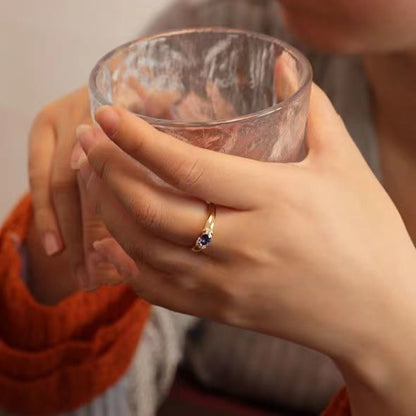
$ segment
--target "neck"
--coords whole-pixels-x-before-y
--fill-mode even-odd
[[[414,53],[408,53],[381,55],[370,55],[363,57],[364,65],[369,82],[373,92],[375,115],[375,119],[379,130],[381,129],[386,137],[390,137],[401,147],[411,148],[416,152],[416,124],[414,120],[416,113],[416,52]]]

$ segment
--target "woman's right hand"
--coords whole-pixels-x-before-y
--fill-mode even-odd
[[[36,230],[47,256],[61,255],[75,279],[74,291],[77,286],[86,290],[97,287],[96,278],[99,273],[100,282],[115,283],[119,282],[119,275],[112,266],[101,262],[91,244],[99,238],[109,237],[109,233],[98,217],[87,205],[84,186],[77,181],[77,176],[71,168],[71,153],[75,143],[75,129],[81,123],[91,123],[87,88],[83,87],[56,101],[43,108],[34,120],[29,137],[29,174]],[[34,274],[36,274],[36,265],[32,265]]]

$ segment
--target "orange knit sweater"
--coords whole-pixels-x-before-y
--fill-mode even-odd
[[[325,411],[320,416],[351,416],[351,410],[346,387],[343,387],[340,391],[333,399]]]
[[[30,196],[23,198],[6,221],[0,232],[0,408],[19,414],[42,415],[71,410],[90,401],[116,382],[127,369],[135,352],[140,335],[149,313],[149,305],[137,297],[134,292],[125,286],[101,288],[94,293],[76,293],[56,306],[39,305],[33,298],[20,277],[21,259],[15,243],[16,239],[24,242],[32,212]]]
[[[26,196],[19,203],[6,221],[0,232],[0,408],[21,415],[45,415],[74,409],[89,402],[115,383],[126,371],[132,359],[149,312],[149,305],[137,297],[134,292],[125,286],[103,287],[93,293],[76,293],[55,306],[40,305],[34,300],[21,278],[21,261],[15,240],[23,242],[26,237],[32,210],[30,197]],[[345,387],[321,416],[351,416]]]

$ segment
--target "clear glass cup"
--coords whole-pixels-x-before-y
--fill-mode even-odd
[[[312,76],[310,63],[299,51],[282,41],[265,35],[240,30],[216,28],[205,28],[176,31],[142,38],[118,47],[101,58],[91,72],[89,85],[92,115],[99,106],[110,104],[124,106],[157,128],[180,139],[204,148],[265,161],[294,162],[304,157],[304,140]]]

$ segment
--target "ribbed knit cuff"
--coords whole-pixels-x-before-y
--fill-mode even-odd
[[[132,290],[124,286],[102,288],[93,293],[76,293],[55,306],[45,306],[36,302],[21,279],[21,260],[17,245],[25,240],[32,214],[31,198],[27,195],[20,202],[6,221],[0,232],[0,407],[19,414],[49,414],[72,409],[90,401],[116,382],[126,370],[133,356],[142,330],[149,314],[149,305],[138,298]]]
[[[320,416],[351,416],[351,410],[347,390],[344,386],[339,392],[332,400],[329,405],[326,409]]]

